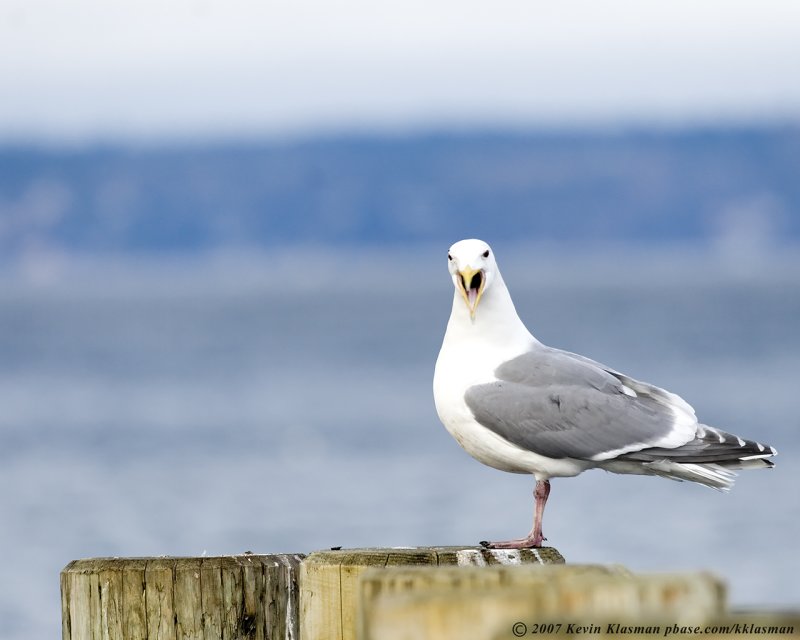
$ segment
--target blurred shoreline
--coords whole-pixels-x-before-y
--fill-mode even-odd
[[[129,292],[208,291],[224,289],[230,292],[283,289],[305,292],[331,289],[372,291],[390,288],[400,291],[441,289],[449,286],[444,259],[448,245],[415,243],[404,246],[374,247],[297,246],[249,249],[233,248],[191,253],[93,254],[89,255],[54,251],[33,251],[0,266],[0,292],[32,290],[56,292],[104,292],[112,296],[123,287]],[[800,278],[800,246],[786,245],[738,255],[730,251],[708,250],[696,247],[579,246],[505,241],[493,243],[507,282],[525,286],[585,286],[610,287],[641,284],[694,286],[742,282],[796,283]]]

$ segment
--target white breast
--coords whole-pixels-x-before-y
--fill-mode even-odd
[[[438,416],[448,431],[469,454],[484,464],[504,471],[533,474],[539,479],[557,476],[573,476],[594,465],[590,462],[568,459],[551,459],[516,446],[477,422],[465,401],[465,391],[472,386],[496,381],[494,372],[500,364],[526,352],[540,344],[519,319],[499,270],[495,270],[493,283],[486,290],[474,317],[470,316],[466,306],[458,294],[454,294],[452,310],[434,374],[434,397]]]
[[[433,388],[436,408],[441,422],[458,443],[473,457],[482,463],[494,468],[508,472],[533,474],[538,479],[561,476],[574,476],[591,467],[591,463],[570,459],[551,459],[516,446],[476,421],[464,398],[466,390],[473,385],[495,381],[494,371],[501,363],[522,353],[518,346],[511,349],[484,349],[475,344],[472,349],[454,348],[446,339],[436,363]]]

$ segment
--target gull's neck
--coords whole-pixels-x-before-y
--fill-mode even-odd
[[[539,343],[519,318],[509,292],[500,273],[496,271],[492,283],[484,292],[473,319],[458,290],[454,292],[453,305],[445,336],[445,344],[452,340],[457,342],[468,341],[476,347],[480,346],[492,349],[518,353],[530,348]]]

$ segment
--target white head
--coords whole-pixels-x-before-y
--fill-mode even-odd
[[[473,319],[482,297],[499,274],[493,251],[486,242],[476,239],[467,239],[458,242],[451,246],[448,253],[448,266],[455,288],[461,295]]]

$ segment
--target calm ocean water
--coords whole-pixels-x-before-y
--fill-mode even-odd
[[[190,555],[254,552],[304,552],[326,547],[461,544],[525,534],[530,526],[532,479],[485,468],[464,453],[437,422],[430,390],[433,367],[449,311],[451,292],[441,256],[424,254],[417,270],[387,261],[376,275],[367,262],[250,266],[246,260],[210,271],[165,267],[79,270],[78,275],[51,274],[34,284],[8,279],[0,283],[0,543],[6,552],[0,590],[0,638],[56,638],[60,632],[58,571],[73,558],[97,556]],[[579,352],[684,396],[705,422],[775,445],[781,452],[773,471],[744,473],[730,495],[667,480],[589,472],[575,479],[554,480],[544,532],[570,562],[617,562],[636,570],[710,569],[727,579],[735,605],[800,605],[799,561],[794,546],[800,534],[798,372],[800,368],[800,278],[774,269],[761,272],[646,269],[647,265],[586,264],[532,274],[519,264],[503,270],[522,317],[542,342]]]

